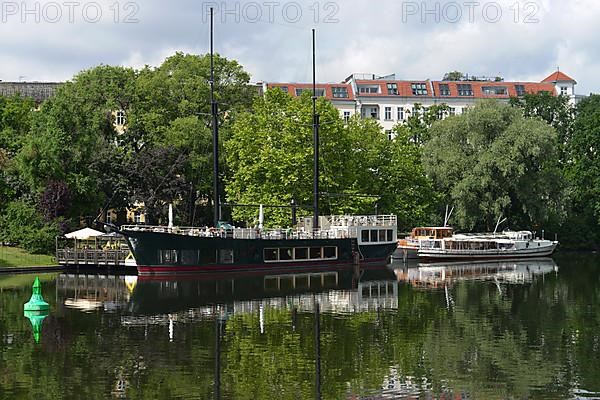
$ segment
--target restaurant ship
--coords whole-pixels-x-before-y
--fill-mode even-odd
[[[551,255],[558,245],[558,241],[534,238],[531,231],[506,231],[499,234],[454,234],[453,236],[441,239],[426,240],[421,242],[418,252],[419,258],[443,260],[496,259],[503,259],[537,257],[546,257]]]
[[[135,258],[139,275],[182,273],[198,271],[230,271],[314,267],[319,265],[371,263],[386,263],[397,246],[397,217],[392,215],[352,216],[319,216],[319,117],[316,112],[316,82],[314,70],[315,60],[314,54],[315,34],[313,29],[313,142],[314,147],[313,208],[314,215],[298,227],[272,230],[233,228],[192,228],[137,226],[125,226],[118,229],[125,238]],[[213,137],[214,227],[219,227],[218,130],[218,109],[214,94],[212,12],[211,8],[211,77],[210,81]]]
[[[313,230],[300,227],[293,229],[256,229],[242,228],[214,229],[138,226],[123,226],[120,231],[125,237],[136,260],[138,272],[142,274],[167,274],[177,272],[212,271],[258,269],[273,269],[305,267],[312,267],[320,265],[378,263],[385,263],[397,246],[396,235],[396,216],[390,215],[371,216],[335,216],[321,217],[321,228]]]

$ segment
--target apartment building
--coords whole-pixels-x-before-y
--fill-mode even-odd
[[[468,78],[454,81],[408,80],[397,80],[395,74],[380,77],[373,74],[353,74],[339,84],[317,84],[317,96],[328,98],[346,119],[358,112],[363,118],[373,118],[378,120],[384,130],[390,134],[396,124],[405,122],[413,114],[423,112],[433,105],[446,104],[449,108],[448,115],[460,114],[466,109],[473,106],[476,101],[483,99],[495,99],[508,102],[511,97],[520,97],[528,93],[537,93],[546,92],[555,95],[567,95],[574,106],[583,96],[575,94],[576,81],[561,71],[556,71],[540,82],[505,81],[499,78],[487,79]],[[312,84],[300,83],[267,83],[260,83],[263,92],[270,89],[279,88],[294,96],[299,96],[303,90],[312,90]]]

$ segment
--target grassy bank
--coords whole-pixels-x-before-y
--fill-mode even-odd
[[[53,256],[41,255],[36,255],[30,254],[20,249],[12,247],[0,246],[0,268],[11,268],[39,266],[56,266],[57,264]]]

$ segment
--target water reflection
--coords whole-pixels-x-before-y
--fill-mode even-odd
[[[558,266],[552,258],[538,258],[532,259],[489,261],[422,263],[404,265],[394,270],[397,280],[409,283],[415,287],[432,288],[443,286],[451,286],[459,281],[469,280],[490,281],[517,284],[530,283],[538,276],[542,276],[549,273],[558,271]]]
[[[285,274],[231,275],[201,275],[160,279],[132,276],[65,274],[43,283],[53,312],[44,322],[40,346],[31,339],[31,324],[23,316],[22,305],[29,297],[31,279],[20,286],[0,284],[0,337],[5,342],[0,352],[6,363],[0,366],[0,373],[11,378],[2,382],[0,397],[22,398],[33,389],[43,394],[47,384],[64,398],[82,397],[81,384],[85,383],[87,398],[261,399],[266,398],[297,399],[527,398],[566,399],[597,396],[600,391],[600,258],[571,256],[556,263],[550,259],[494,263],[396,265],[362,270],[350,268],[325,269]],[[26,365],[41,365],[32,372]]]

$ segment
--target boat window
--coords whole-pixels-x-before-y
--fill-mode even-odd
[[[363,243],[369,242],[369,230],[363,230],[361,234],[361,239]]]
[[[393,235],[393,231],[392,229],[388,229],[387,232],[387,241],[392,241],[394,240]]]
[[[297,260],[308,259],[308,248],[295,248],[294,251],[295,259]]]
[[[335,247],[325,247],[323,248],[324,252],[324,258],[329,259],[333,259],[337,258],[337,248]]]
[[[371,230],[370,239],[371,242],[377,242],[378,240],[378,230]]]
[[[277,261],[278,259],[278,249],[270,249],[266,248],[265,250],[264,248],[264,260],[267,261]]]
[[[386,240],[386,230],[382,230],[384,229],[380,230],[379,229],[378,241],[381,242],[385,242]]]
[[[177,250],[162,250],[161,254],[161,260],[160,260],[162,264],[174,264],[178,263],[178,254]]]
[[[219,262],[222,264],[233,264],[234,262],[234,253],[233,249],[220,249],[219,252]]]
[[[320,259],[321,257],[321,248],[319,247],[315,248],[310,248],[310,258],[313,259]]]
[[[182,250],[181,255],[181,263],[185,265],[195,265],[198,263],[199,255],[197,250]]]
[[[212,249],[210,250],[202,251],[200,255],[200,260],[201,264],[212,264],[216,263],[216,250]]]
[[[293,258],[293,252],[292,248],[283,248],[279,249],[279,259],[282,260],[292,260]]]

